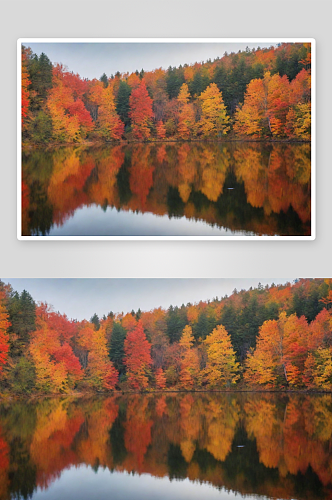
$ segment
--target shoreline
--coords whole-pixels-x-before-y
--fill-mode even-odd
[[[140,141],[138,140],[103,141],[94,141],[84,140],[80,142],[74,143],[73,142],[67,143],[52,142],[44,144],[42,143],[21,142],[21,147],[22,151],[29,149],[37,149],[41,148],[48,149],[54,149],[62,147],[96,147],[121,145],[144,144],[154,145],[155,144],[180,144],[184,143],[188,144],[193,143],[201,143],[224,144],[235,143],[239,142],[246,143],[280,144],[311,144],[311,140],[289,139],[275,139],[273,138],[269,139],[241,138],[235,137],[237,138],[231,138],[219,140],[215,139],[201,139],[179,140],[175,139],[161,140],[156,139]]]
[[[186,394],[235,394],[243,393],[258,394],[281,394],[285,395],[292,394],[310,395],[312,396],[317,395],[332,394],[332,391],[325,390],[291,389],[251,389],[231,389],[209,390],[194,390],[190,391],[173,389],[167,390],[134,391],[128,390],[119,390],[100,392],[88,391],[82,392],[54,393],[47,394],[43,393],[39,394],[16,394],[0,395],[0,403],[5,403],[23,400],[35,401],[50,398],[72,398],[76,399],[98,397],[108,397],[134,395],[148,396],[159,395]]]

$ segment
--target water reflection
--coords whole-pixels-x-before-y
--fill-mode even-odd
[[[286,235],[310,235],[310,182],[311,168],[309,144],[209,143],[182,143],[166,144],[156,144],[121,145],[95,148],[77,147],[60,148],[55,151],[34,150],[23,154],[22,211],[22,235],[96,235],[96,221],[99,235],[223,235],[227,234]],[[122,220],[117,220],[116,214],[127,214]],[[79,210],[84,208],[84,219],[79,214]],[[97,206],[100,218],[94,210]]]
[[[50,498],[60,496],[65,500],[75,497],[85,498],[87,492],[100,491],[100,498],[106,498],[107,485],[116,483],[116,490],[122,492],[123,498],[131,498],[128,492],[134,486],[136,499],[156,498],[157,490],[162,487],[164,498],[167,491],[177,498],[187,498],[188,490],[193,491],[192,497],[203,493],[209,499],[215,496],[214,490],[239,494],[303,500],[330,499],[332,494],[332,395],[306,396],[302,395],[233,393],[223,394],[210,393],[198,394],[181,394],[131,395],[77,399],[69,398],[51,398],[36,402],[18,402],[0,405],[0,499],[43,498],[41,492],[50,490]],[[184,487],[172,489],[168,484],[175,479],[185,481]],[[139,476],[128,486],[128,473]],[[163,485],[148,478],[165,478]],[[202,485],[209,485],[209,489],[200,490]],[[78,467],[83,468],[83,474],[76,472]],[[89,471],[99,472],[97,476],[91,475]],[[64,487],[70,481],[70,487]]]

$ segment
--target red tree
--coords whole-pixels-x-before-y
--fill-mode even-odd
[[[149,125],[151,120],[153,116],[153,112],[152,105],[153,101],[150,97],[148,93],[144,79],[143,79],[138,87],[132,91],[129,101],[130,105],[130,110],[129,115],[131,119],[132,125],[133,134],[135,138],[139,140],[144,139],[148,139],[150,136],[150,130]]]
[[[132,331],[128,333],[124,343],[125,359],[125,364],[127,369],[128,381],[131,388],[137,390],[142,389],[146,389],[148,385],[148,375],[149,369],[152,363],[151,354],[151,346],[147,339],[143,329],[142,321],[139,321],[136,328]]]

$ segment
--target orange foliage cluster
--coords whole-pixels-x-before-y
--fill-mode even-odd
[[[150,353],[151,349],[151,345],[146,338],[141,320],[140,320],[134,330],[128,332],[124,343],[125,357],[125,362],[127,371],[129,387],[134,390],[147,389],[149,381],[148,379],[149,371],[152,361]]]
[[[89,90],[89,97],[92,103],[96,105],[98,109],[98,117],[95,129],[100,132],[101,136],[108,140],[120,140],[124,132],[124,125],[116,113],[116,109],[113,89],[115,85],[109,85],[105,88],[101,81],[96,80],[92,80]]]
[[[248,135],[256,138],[264,136],[310,139],[311,135],[310,99],[311,85],[311,76],[309,71],[303,69],[290,83],[286,75],[281,77],[277,74],[272,76],[269,72],[265,73],[264,78],[252,80],[248,86],[244,99],[244,105],[238,109],[235,118],[234,130],[237,135]]]
[[[91,116],[87,110],[82,99],[88,88],[86,81],[80,79],[79,75],[75,75],[64,70],[63,65],[56,65],[53,70],[53,86],[49,93],[47,105],[52,121],[54,139],[61,142],[77,142],[86,136],[86,133],[93,129],[93,124]]]
[[[25,120],[28,114],[29,104],[29,92],[28,87],[30,83],[29,76],[26,65],[27,59],[26,53],[22,50],[21,83],[21,104],[22,126],[23,129],[25,125]]]
[[[332,391],[332,349],[331,342],[332,320],[331,311],[323,309],[309,325],[304,316],[298,317],[294,314],[287,316],[285,312],[280,313],[278,320],[266,321],[260,329],[255,350],[250,353],[246,361],[246,370],[244,374],[244,380],[249,384],[271,387],[278,385],[295,387],[319,388]]]
[[[153,115],[152,102],[153,102],[148,93],[144,79],[142,79],[139,86],[133,90],[130,96],[130,106],[131,110],[129,114],[132,124],[134,138],[139,140],[146,139],[150,138],[150,130],[149,125]]]
[[[46,304],[41,304],[37,311],[37,328],[32,337],[30,345],[30,351],[36,370],[36,387],[43,392],[65,392],[74,388],[77,382],[82,379],[83,374],[79,360],[75,355],[70,344],[71,340],[76,333],[76,325],[72,322],[68,321],[67,317],[56,313],[50,310]]]

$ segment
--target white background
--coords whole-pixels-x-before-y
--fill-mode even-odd
[[[318,277],[331,275],[331,209],[332,167],[330,158],[332,143],[331,125],[332,79],[332,51],[330,23],[332,2],[320,0],[311,2],[301,0],[257,1],[165,0],[137,1],[120,0],[107,2],[70,0],[18,1],[2,1],[1,58],[1,100],[0,127],[1,149],[0,180],[0,276],[5,277],[191,277],[259,277],[280,276]],[[316,241],[76,241],[17,241],[16,233],[16,40],[24,37],[267,37],[315,37],[317,44],[317,157],[316,172],[317,182]]]

